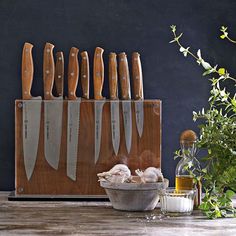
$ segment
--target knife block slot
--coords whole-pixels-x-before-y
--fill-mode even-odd
[[[105,193],[98,183],[97,173],[107,171],[116,164],[120,163],[127,164],[134,175],[134,169],[144,169],[150,166],[161,167],[161,100],[143,100],[144,114],[144,120],[143,133],[140,139],[136,125],[134,100],[132,103],[132,143],[129,155],[126,149],[122,108],[120,101],[120,147],[117,157],[113,150],[111,130],[110,104],[108,99],[103,106],[101,145],[99,158],[96,164],[94,160],[95,144],[95,140],[94,135],[95,131],[94,108],[94,100],[82,100],[80,107],[80,123],[78,145],[77,168],[77,174],[76,181],[71,180],[67,175],[66,171],[67,137],[67,101],[63,100],[62,131],[59,166],[57,170],[53,169],[48,163],[44,155],[44,115],[43,100],[42,103],[39,139],[37,157],[33,173],[29,182],[27,178],[24,165],[23,146],[23,114],[21,104],[23,100],[15,100],[15,176],[16,195],[81,195],[87,197],[92,196],[104,195]]]

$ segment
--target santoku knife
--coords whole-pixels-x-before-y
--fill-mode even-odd
[[[127,152],[130,153],[132,140],[132,116],[131,105],[130,80],[127,57],[125,53],[124,52],[119,54],[119,79],[121,87],[122,106],[123,114],[124,125],[125,137]]]
[[[117,75],[117,63],[116,54],[114,53],[110,53],[109,58],[109,84],[110,98],[111,126],[112,140],[113,148],[116,156],[118,154],[120,142],[120,125],[119,106],[118,94]]]
[[[143,103],[144,96],[143,95],[143,81],[141,64],[140,57],[139,53],[135,52],[132,55],[132,74],[133,90],[135,102],[135,110],[136,124],[139,136],[141,138],[143,131],[144,118]]]
[[[54,45],[50,44],[51,43],[46,43],[44,50],[43,70],[44,92],[44,100],[45,98],[44,105],[44,145],[45,157],[48,162],[53,169],[58,169],[60,154],[61,134],[62,126],[62,122],[63,102],[62,97],[54,97],[52,94],[52,90],[54,81],[55,69],[53,54]]]
[[[76,88],[77,90],[79,72],[78,53],[78,49],[74,47],[72,47],[70,51],[69,57],[68,72],[68,113],[67,136],[67,176],[71,178],[71,179],[75,181],[76,179],[77,158],[78,154],[78,140],[79,132],[80,112],[80,108],[81,98],[77,98],[76,93]]]
[[[104,81],[104,71],[103,54],[104,50],[102,48],[98,47],[95,50],[94,57],[93,74],[94,90],[94,94],[95,102],[94,100],[95,106],[94,105],[95,113],[95,165],[99,157],[101,141],[102,118],[102,116],[103,106],[105,102],[104,96],[103,98],[102,94],[102,90]]]
[[[33,64],[32,51],[33,45],[26,42],[24,45],[22,55],[22,95],[23,99],[22,103],[23,107],[23,147],[24,163],[27,179],[30,180],[33,173],[36,161],[38,148],[39,136],[40,126],[41,108],[41,104],[42,100],[40,96],[38,97],[32,97],[31,92],[32,83],[33,79],[33,75],[34,69]]]

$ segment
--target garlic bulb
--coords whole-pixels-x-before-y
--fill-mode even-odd
[[[148,167],[148,168],[144,170],[146,171],[135,170],[135,173],[139,176],[140,176],[142,182],[145,183],[146,183],[163,182],[164,180],[163,175],[160,169],[158,168],[152,167]]]
[[[99,181],[106,181],[116,183],[122,183],[126,181],[130,178],[131,174],[131,172],[127,166],[123,164],[117,164],[111,169],[107,172],[98,173],[97,175],[99,179]]]

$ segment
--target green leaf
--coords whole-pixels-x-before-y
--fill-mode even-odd
[[[219,67],[218,72],[220,75],[224,75],[226,71],[225,68],[220,68]]]
[[[232,199],[232,198],[235,194],[235,192],[231,190],[227,190],[226,193],[227,198]]]
[[[221,39],[225,39],[226,36],[224,34],[220,36]]]

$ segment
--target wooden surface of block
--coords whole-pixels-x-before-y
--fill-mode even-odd
[[[63,101],[63,115],[62,134],[60,152],[60,158],[58,170],[53,169],[47,162],[44,155],[44,110],[42,101],[40,130],[40,134],[36,164],[31,178],[28,182],[25,171],[23,154],[22,115],[22,107],[18,105],[23,101],[21,100],[16,100],[15,105],[15,163],[16,177],[15,182],[17,194],[38,194],[61,195],[102,195],[106,193],[100,186],[98,182],[97,173],[107,171],[116,164],[121,163],[127,164],[134,175],[134,169],[144,169],[150,166],[161,167],[161,100],[144,100],[144,125],[142,137],[139,137],[136,125],[135,116],[135,110],[134,101],[132,101],[132,143],[129,155],[126,149],[122,110],[122,106],[120,102],[120,147],[117,157],[114,152],[112,144],[111,133],[110,103],[108,99],[103,108],[101,146],[99,158],[96,165],[94,159],[94,149],[95,145],[94,130],[94,100],[82,100],[80,107],[80,122],[78,146],[77,171],[77,176],[76,181],[71,180],[66,174],[67,132],[67,100]]]

